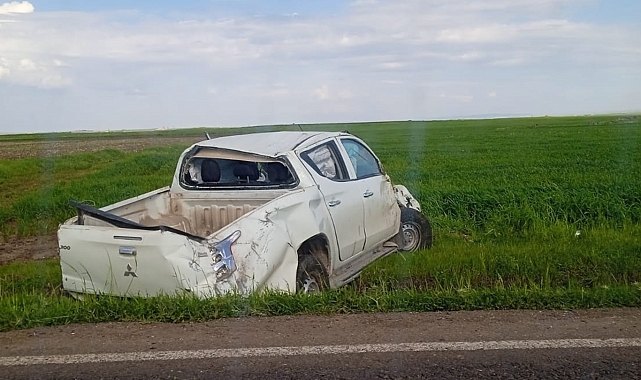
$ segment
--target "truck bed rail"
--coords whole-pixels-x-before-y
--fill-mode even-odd
[[[165,232],[170,232],[181,235],[201,243],[207,240],[203,237],[191,234],[172,227],[162,225],[150,226],[146,226],[128,219],[119,216],[96,208],[73,200],[69,200],[69,204],[77,209],[78,215],[78,225],[84,225],[84,216],[87,215],[100,220],[104,221],[117,227],[123,228],[147,230],[153,230]]]

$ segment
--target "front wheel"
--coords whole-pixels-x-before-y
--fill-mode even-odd
[[[404,243],[399,249],[401,251],[411,252],[421,249],[426,249],[431,247],[433,242],[432,229],[428,219],[418,211],[414,209],[405,207],[401,207],[401,232]]]

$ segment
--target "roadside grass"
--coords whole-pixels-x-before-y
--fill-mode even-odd
[[[362,278],[345,287],[315,295],[289,294],[268,291],[247,296],[231,295],[203,300],[190,295],[164,296],[149,298],[126,298],[88,295],[80,302],[61,292],[60,268],[57,260],[49,260],[27,263],[13,263],[0,268],[0,331],[74,323],[91,323],[116,321],[167,322],[196,322],[228,317],[309,314],[338,314],[372,312],[470,310],[493,309],[564,309],[606,307],[641,307],[641,285],[637,283],[604,285],[607,280],[587,286],[572,283],[568,286],[502,284],[498,286],[476,286],[476,279],[460,274],[446,275],[439,286],[424,286],[420,278],[421,274],[413,274],[416,281],[407,281],[381,270],[381,265],[367,269]],[[416,269],[406,269],[417,273],[427,269],[428,265],[421,265]],[[431,256],[429,251],[416,252],[417,260],[422,256]],[[407,257],[393,256],[389,260],[407,260]],[[459,265],[453,259],[451,265]]]
[[[408,312],[515,309],[570,309],[633,306],[641,306],[641,291],[621,287],[598,289],[560,289],[540,290],[518,289],[491,290],[483,289],[466,292],[456,291],[439,291],[419,292],[411,290],[375,291],[359,292],[349,287],[317,295],[292,295],[280,293],[253,294],[247,297],[231,296],[202,300],[190,296],[120,299],[112,297],[88,297],[81,302],[65,297],[47,297],[40,295],[24,295],[20,297],[8,297],[0,300],[0,331],[78,323],[121,322],[131,321],[146,322],[200,322],[229,317],[294,315],[299,314],[315,314],[319,315],[376,312]]]
[[[641,225],[626,225],[620,231],[598,228],[585,230],[578,236],[570,226],[557,225],[541,231],[541,235],[525,238],[515,237],[498,240],[494,237],[485,237],[462,239],[455,234],[437,235],[439,243],[429,250],[415,253],[400,253],[375,262],[357,281],[358,287],[364,290],[371,288],[382,288],[393,289],[406,288],[418,291],[440,290],[445,291],[469,291],[477,289],[522,289],[539,290],[562,289],[586,289],[635,286],[641,282]]]
[[[568,308],[641,306],[641,119],[633,116],[605,116],[423,122],[389,122],[301,126],[306,130],[349,130],[365,140],[377,154],[395,183],[404,183],[419,200],[435,231],[435,244],[432,249],[411,254],[397,254],[378,261],[347,287],[314,296],[269,293],[198,300],[190,296],[122,299],[115,297],[89,297],[82,303],[62,294],[59,261],[51,260],[0,265],[0,330],[78,322],[121,321],[201,321],[225,316],[344,313],[378,311],[409,311],[526,308]],[[0,160],[0,222],[3,238],[53,233],[58,224],[75,213],[67,202],[72,199],[90,202],[100,207],[170,184],[176,161],[184,146],[169,146],[129,154],[114,150],[37,159]],[[292,126],[272,126],[267,129],[292,129]]]

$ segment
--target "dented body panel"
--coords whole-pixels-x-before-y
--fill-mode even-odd
[[[124,296],[153,296],[163,294],[193,294],[201,298],[223,295],[231,292],[244,295],[266,289],[296,292],[296,276],[301,248],[310,238],[323,240],[327,256],[323,261],[327,267],[330,286],[335,287],[350,281],[369,263],[395,250],[394,238],[399,232],[401,207],[421,208],[404,186],[394,186],[375,157],[362,141],[346,133],[308,132],[275,132],[218,138],[195,144],[181,154],[171,185],[97,210],[85,205],[78,207],[79,215],[61,224],[58,233],[64,290],[74,293],[91,293]]]

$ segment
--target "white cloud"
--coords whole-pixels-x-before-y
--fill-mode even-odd
[[[25,14],[34,12],[35,8],[30,2],[26,1],[19,2],[16,1],[12,2],[3,3],[0,7],[0,15],[14,14],[16,13]]]
[[[34,84],[38,87],[45,88],[57,88],[70,86],[73,82],[68,78],[63,77],[60,73],[51,73],[41,76],[40,81]]]
[[[386,69],[398,69],[402,68],[406,66],[406,63],[402,62],[394,61],[396,62],[385,62],[380,65],[382,67]]]
[[[320,86],[313,89],[312,94],[313,98],[323,101],[328,101],[334,102],[338,104],[349,100],[353,98],[354,94],[352,90],[348,87],[344,85],[337,83],[333,83],[331,84],[324,84]]]
[[[326,84],[314,89],[313,94],[320,100],[326,100],[330,97],[329,88]]]
[[[271,98],[284,98],[294,94],[295,92],[286,86],[282,84],[275,84],[277,85],[267,86],[259,92],[259,95],[264,97]]]
[[[521,57],[514,57],[510,58],[505,58],[492,61],[491,64],[497,66],[516,66],[521,65],[525,63],[525,59]]]
[[[148,95],[144,90],[137,87],[132,87],[134,88],[129,88],[126,92],[125,90],[126,95],[138,97],[144,97]]]
[[[453,13],[451,3],[443,0],[409,1],[375,2],[365,7],[358,5],[351,7],[352,12],[338,17],[259,19],[193,19],[181,22],[147,19],[142,15],[119,12],[91,14],[83,13],[54,13],[7,26],[0,49],[0,54],[24,55],[34,53],[50,56],[56,55],[61,59],[73,57],[121,62],[196,62],[218,68],[241,67],[257,63],[256,67],[277,63],[285,57],[290,63],[319,64],[328,60],[349,64],[349,60],[369,61],[375,67],[410,70],[433,63],[435,59],[457,60],[492,64],[509,64],[505,55],[517,48],[528,52],[533,60],[557,54],[556,46],[563,46],[571,59],[581,60],[593,51],[609,50],[616,55],[635,55],[634,33],[623,30],[604,30],[605,28],[558,19],[544,19],[536,21],[503,23],[492,22],[492,16],[474,12],[476,8],[505,7],[516,15],[523,13],[507,2],[491,1],[486,7],[481,0],[470,1],[477,7],[469,7],[459,0],[452,1],[464,10],[463,14]],[[537,7],[536,0],[515,2],[522,8]],[[563,4],[569,0],[541,0],[549,6]],[[133,18],[134,22],[118,23],[118,18]],[[531,61],[523,57],[520,62]]]
[[[473,96],[471,95],[464,94],[454,95],[450,95],[442,93],[438,95],[440,99],[441,98],[447,100],[453,100],[457,102],[469,102],[473,100]]]
[[[63,87],[71,85],[72,81],[68,78],[63,76],[57,69],[55,62],[47,63],[37,62],[29,58],[24,58],[14,61],[4,58],[0,58],[0,80],[4,80],[16,84],[42,88],[46,89]]]
[[[439,3],[446,9],[453,12],[468,12],[472,13],[487,12],[504,12],[517,11],[522,13],[531,12],[537,12],[555,10],[562,6],[578,2],[575,0],[489,0],[477,1],[455,0],[443,0],[441,1],[431,1],[432,4]]]
[[[549,108],[565,106],[571,113],[618,98],[633,104],[632,97],[616,95],[622,92],[630,94],[641,92],[641,28],[635,25],[586,23],[558,10],[570,5],[580,7],[586,0],[384,0],[354,2],[341,13],[329,15],[306,14],[302,17],[251,17],[251,10],[244,17],[220,18],[217,13],[186,15],[184,20],[175,20],[176,15],[146,14],[136,11],[94,12],[37,12],[16,22],[0,24],[0,87],[5,83],[40,88],[69,87],[84,105],[85,119],[103,123],[130,122],[152,128],[151,113],[166,126],[172,119],[179,123],[212,124],[212,118],[228,125],[245,125],[253,122],[326,121],[332,117],[342,120],[427,118],[502,112],[480,108],[486,103],[498,107],[491,94],[501,93],[501,106],[511,113],[554,113]],[[593,97],[567,96],[557,88],[574,89],[574,93],[585,94],[586,76],[603,81]],[[132,111],[103,115],[104,106],[90,99],[108,99],[114,108]],[[144,89],[148,104],[139,96],[120,99],[113,94],[130,94],[132,88]],[[526,98],[537,91],[523,91],[528,87],[547,87],[539,92],[553,95]],[[0,93],[0,113],[10,108]],[[140,107],[148,108],[147,119],[138,119]]]
[[[506,24],[495,24],[483,25],[475,27],[466,27],[450,28],[442,30],[438,33],[437,41],[460,43],[492,43],[512,41],[521,38],[533,38],[560,37],[565,38],[580,37],[590,32],[590,27],[584,24],[571,22],[567,20],[550,19],[533,22]]]
[[[4,58],[0,57],[0,79],[1,81],[3,77],[8,77],[10,74],[10,69],[8,63]]]
[[[437,41],[461,43],[482,43],[504,41],[514,38],[516,33],[516,29],[506,25],[492,25],[474,28],[469,28],[445,29],[438,32]]]
[[[488,92],[487,95],[487,97],[491,98],[495,98],[497,97],[497,93],[493,91],[492,92]]]
[[[346,100],[351,99],[353,98],[353,94],[351,90],[347,89],[343,89],[338,92],[337,97],[340,100]]]
[[[460,55],[455,57],[456,59],[464,61],[474,61],[482,59],[485,57],[485,54],[477,51],[469,51],[471,52],[466,52]]]
[[[29,71],[33,71],[37,70],[37,68],[35,62],[30,59],[24,58],[26,59],[21,59],[19,62],[19,69],[22,70]]]

